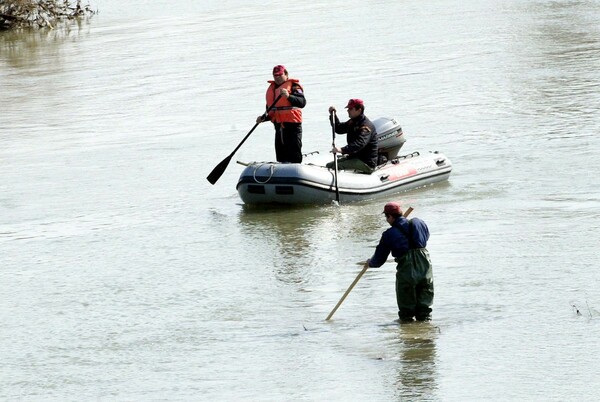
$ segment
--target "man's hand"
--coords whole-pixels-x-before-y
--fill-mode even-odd
[[[288,98],[290,95],[287,89],[286,90],[285,88],[280,90],[280,95],[281,93],[282,97]]]

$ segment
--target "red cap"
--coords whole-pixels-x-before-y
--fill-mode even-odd
[[[273,68],[273,76],[280,76],[284,74],[285,74],[286,67],[282,65],[278,65]]]
[[[390,202],[386,204],[385,204],[383,213],[390,215],[397,214],[395,215],[399,215],[402,213],[401,210],[401,206],[399,203],[395,202]]]
[[[359,107],[359,106],[364,108],[364,104],[362,100],[360,99],[350,99],[345,107],[346,108],[355,108]]]

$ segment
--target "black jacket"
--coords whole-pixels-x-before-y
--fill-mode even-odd
[[[369,119],[363,113],[359,116],[342,123],[335,114],[335,132],[339,134],[347,134],[347,146],[341,148],[343,154],[347,154],[349,158],[358,158],[373,169],[377,166],[378,154],[377,135],[375,127]]]

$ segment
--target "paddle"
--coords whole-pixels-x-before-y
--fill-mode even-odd
[[[214,185],[219,179],[225,171],[233,156],[242,145],[256,128],[262,121],[258,121],[252,128],[238,145],[228,157],[227,157],[216,166],[207,177],[207,179],[210,183]],[[272,109],[282,96],[281,93],[275,100],[267,109],[263,116],[267,117],[266,116],[271,109]]]
[[[342,303],[353,288],[360,279],[362,277],[369,267],[367,262],[365,260],[364,267],[355,279],[339,301],[334,308],[327,317],[326,321],[330,320],[330,319]],[[413,211],[413,207],[409,207],[402,216],[406,217]]]
[[[340,200],[339,196],[338,177],[338,163],[337,154],[335,150],[335,110],[332,110],[331,114],[332,132],[332,145],[334,152],[333,151],[334,159],[334,168],[335,168],[334,172],[335,172],[334,176],[336,196],[336,202],[339,206],[339,200]]]

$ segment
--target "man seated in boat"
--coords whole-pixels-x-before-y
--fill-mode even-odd
[[[338,161],[338,169],[343,170],[355,170],[360,172],[369,174],[373,172],[377,165],[378,155],[377,133],[374,125],[364,114],[364,102],[360,99],[350,99],[346,106],[350,119],[345,122],[340,122],[334,106],[329,106],[330,120],[336,134],[347,134],[347,146],[341,147],[333,146],[331,151],[335,156],[338,152],[343,155]],[[329,168],[334,168],[335,162],[330,162],[325,166]]]

